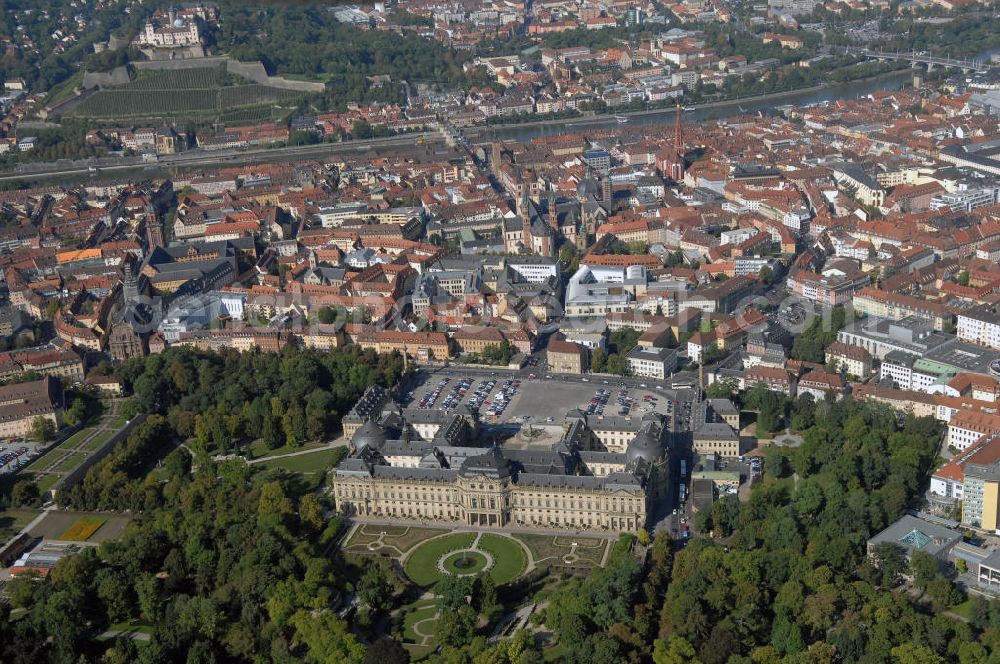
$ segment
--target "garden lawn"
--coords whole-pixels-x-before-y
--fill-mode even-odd
[[[283,468],[289,472],[308,473],[323,473],[337,457],[343,454],[340,448],[322,449],[311,453],[271,460],[255,464],[266,469]]]
[[[518,542],[508,537],[492,534],[484,534],[479,541],[478,549],[488,552],[494,558],[494,563],[489,572],[495,583],[499,585],[515,580],[523,573],[527,565],[527,559],[522,547]]]
[[[254,441],[248,446],[250,453],[250,458],[254,459],[258,459],[292,453],[322,447],[324,444],[317,442],[311,442],[298,446],[287,445],[273,449],[268,449],[261,438]]]
[[[953,613],[967,620],[971,620],[971,611],[973,602],[971,598],[967,598],[966,600],[956,605],[949,607],[949,610]]]
[[[81,452],[74,452],[65,457],[57,464],[52,469],[54,472],[69,472],[73,470],[83,462],[87,455]]]
[[[35,480],[41,494],[43,494],[49,490],[61,479],[61,475],[55,474],[50,472],[40,476],[36,475],[39,479]]]
[[[430,540],[416,547],[407,560],[405,567],[407,575],[417,584],[423,586],[431,586],[443,577],[437,567],[439,559],[451,552],[470,547],[475,538],[475,533],[457,533]]]
[[[78,445],[93,432],[93,428],[85,428],[74,434],[63,443],[62,446],[70,447],[74,447]]]
[[[414,609],[406,614],[404,618],[403,631],[404,645],[411,655],[412,661],[416,661],[431,654],[436,649],[437,644],[433,637],[436,621],[435,616],[437,612],[436,603],[420,603]],[[420,633],[416,632],[413,626],[420,622]]]
[[[116,432],[112,431],[105,431],[97,435],[84,446],[84,450],[93,451],[99,448],[111,438]]]

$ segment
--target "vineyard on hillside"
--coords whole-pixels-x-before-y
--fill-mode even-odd
[[[202,68],[155,71],[140,71],[136,79],[120,89],[137,90],[170,90],[214,88],[224,85],[228,76],[223,67],[205,67]]]
[[[245,109],[253,117],[269,117],[273,114],[265,107],[301,97],[303,93],[247,82],[218,67],[143,72],[129,84],[99,90],[67,112],[67,117],[116,120],[127,118],[170,118],[217,117],[232,114],[236,111]]]

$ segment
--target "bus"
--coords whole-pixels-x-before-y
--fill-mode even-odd
[[[680,476],[681,478],[685,478],[687,474],[687,467],[686,460],[681,459],[680,464]]]

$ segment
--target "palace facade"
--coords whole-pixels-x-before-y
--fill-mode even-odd
[[[482,527],[523,527],[584,530],[635,531],[645,526],[657,503],[665,497],[669,480],[667,442],[669,434],[663,419],[653,415],[631,421],[636,427],[628,444],[620,451],[604,446],[584,414],[572,410],[565,418],[563,437],[550,449],[512,449],[459,442],[454,429],[440,428],[432,439],[425,439],[404,419],[412,410],[391,409],[380,417],[376,408],[373,416],[353,432],[350,455],[333,469],[330,485],[339,511],[348,516],[445,522]]]

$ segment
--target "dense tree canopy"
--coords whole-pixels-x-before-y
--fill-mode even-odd
[[[343,556],[335,545],[343,523],[323,516],[329,502],[283,471],[256,470],[240,461],[213,462],[209,451],[231,449],[270,425],[289,435],[277,414],[298,405],[308,422],[310,397],[320,391],[330,414],[341,414],[373,380],[391,385],[399,377],[399,360],[354,349],[322,354],[289,349],[280,354],[216,354],[180,349],[127,364],[123,372],[147,418],[112,455],[90,470],[83,484],[59,499],[81,508],[130,508],[137,515],[120,539],[62,561],[45,582],[16,581],[7,590],[13,607],[28,609],[24,617],[11,621],[7,608],[0,609],[0,661],[26,662],[369,662],[400,655],[397,608],[404,601],[405,583],[386,563]],[[436,589],[438,661],[472,664],[527,664],[547,660],[586,664],[653,663],[986,662],[1000,656],[1000,604],[973,600],[968,623],[944,612],[963,598],[950,579],[953,571],[925,555],[907,561],[896,546],[880,546],[867,556],[866,540],[899,517],[920,492],[936,457],[940,432],[933,418],[904,418],[878,404],[807,398],[778,405],[782,418],[800,419],[803,442],[798,448],[769,448],[762,478],[745,502],[726,495],[694,522],[700,536],[678,549],[665,534],[620,537],[603,566],[582,577],[562,578],[537,570],[510,586],[495,588],[489,577],[445,579]],[[501,614],[523,604],[533,591],[554,643],[545,653],[523,632],[491,646],[486,639]],[[151,641],[139,647],[129,639],[100,643],[92,635],[126,620],[150,625]],[[357,611],[348,622],[335,612],[346,595],[357,597]],[[767,408],[759,389],[745,395],[749,407]],[[196,456],[173,444],[185,438]]]
[[[404,40],[393,32],[361,30],[339,23],[327,7],[320,4],[289,4],[271,3],[254,5],[242,2],[229,1],[222,4],[225,20],[216,38],[220,49],[243,61],[260,59],[271,72],[309,77],[328,82],[328,92],[320,105],[341,109],[348,101],[365,102],[376,101],[401,102],[407,99],[401,85],[423,83],[436,87],[459,88],[471,82],[462,69],[464,56],[438,42],[408,34]],[[385,85],[375,85],[366,77],[389,74],[392,83]],[[476,84],[488,82],[477,79]]]
[[[151,415],[114,453],[92,468],[81,484],[59,495],[62,504],[91,509],[138,509],[159,503],[156,481],[142,481],[154,460],[164,457],[177,464],[177,457],[166,456],[176,443],[185,439],[190,450],[200,456],[229,453],[259,438],[270,448],[328,439],[339,427],[339,419],[371,383],[394,386],[402,370],[402,358],[398,354],[381,356],[354,346],[326,353],[288,348],[281,354],[228,352],[217,354],[179,347],[125,364],[121,371],[122,378],[134,390],[133,408]]]

